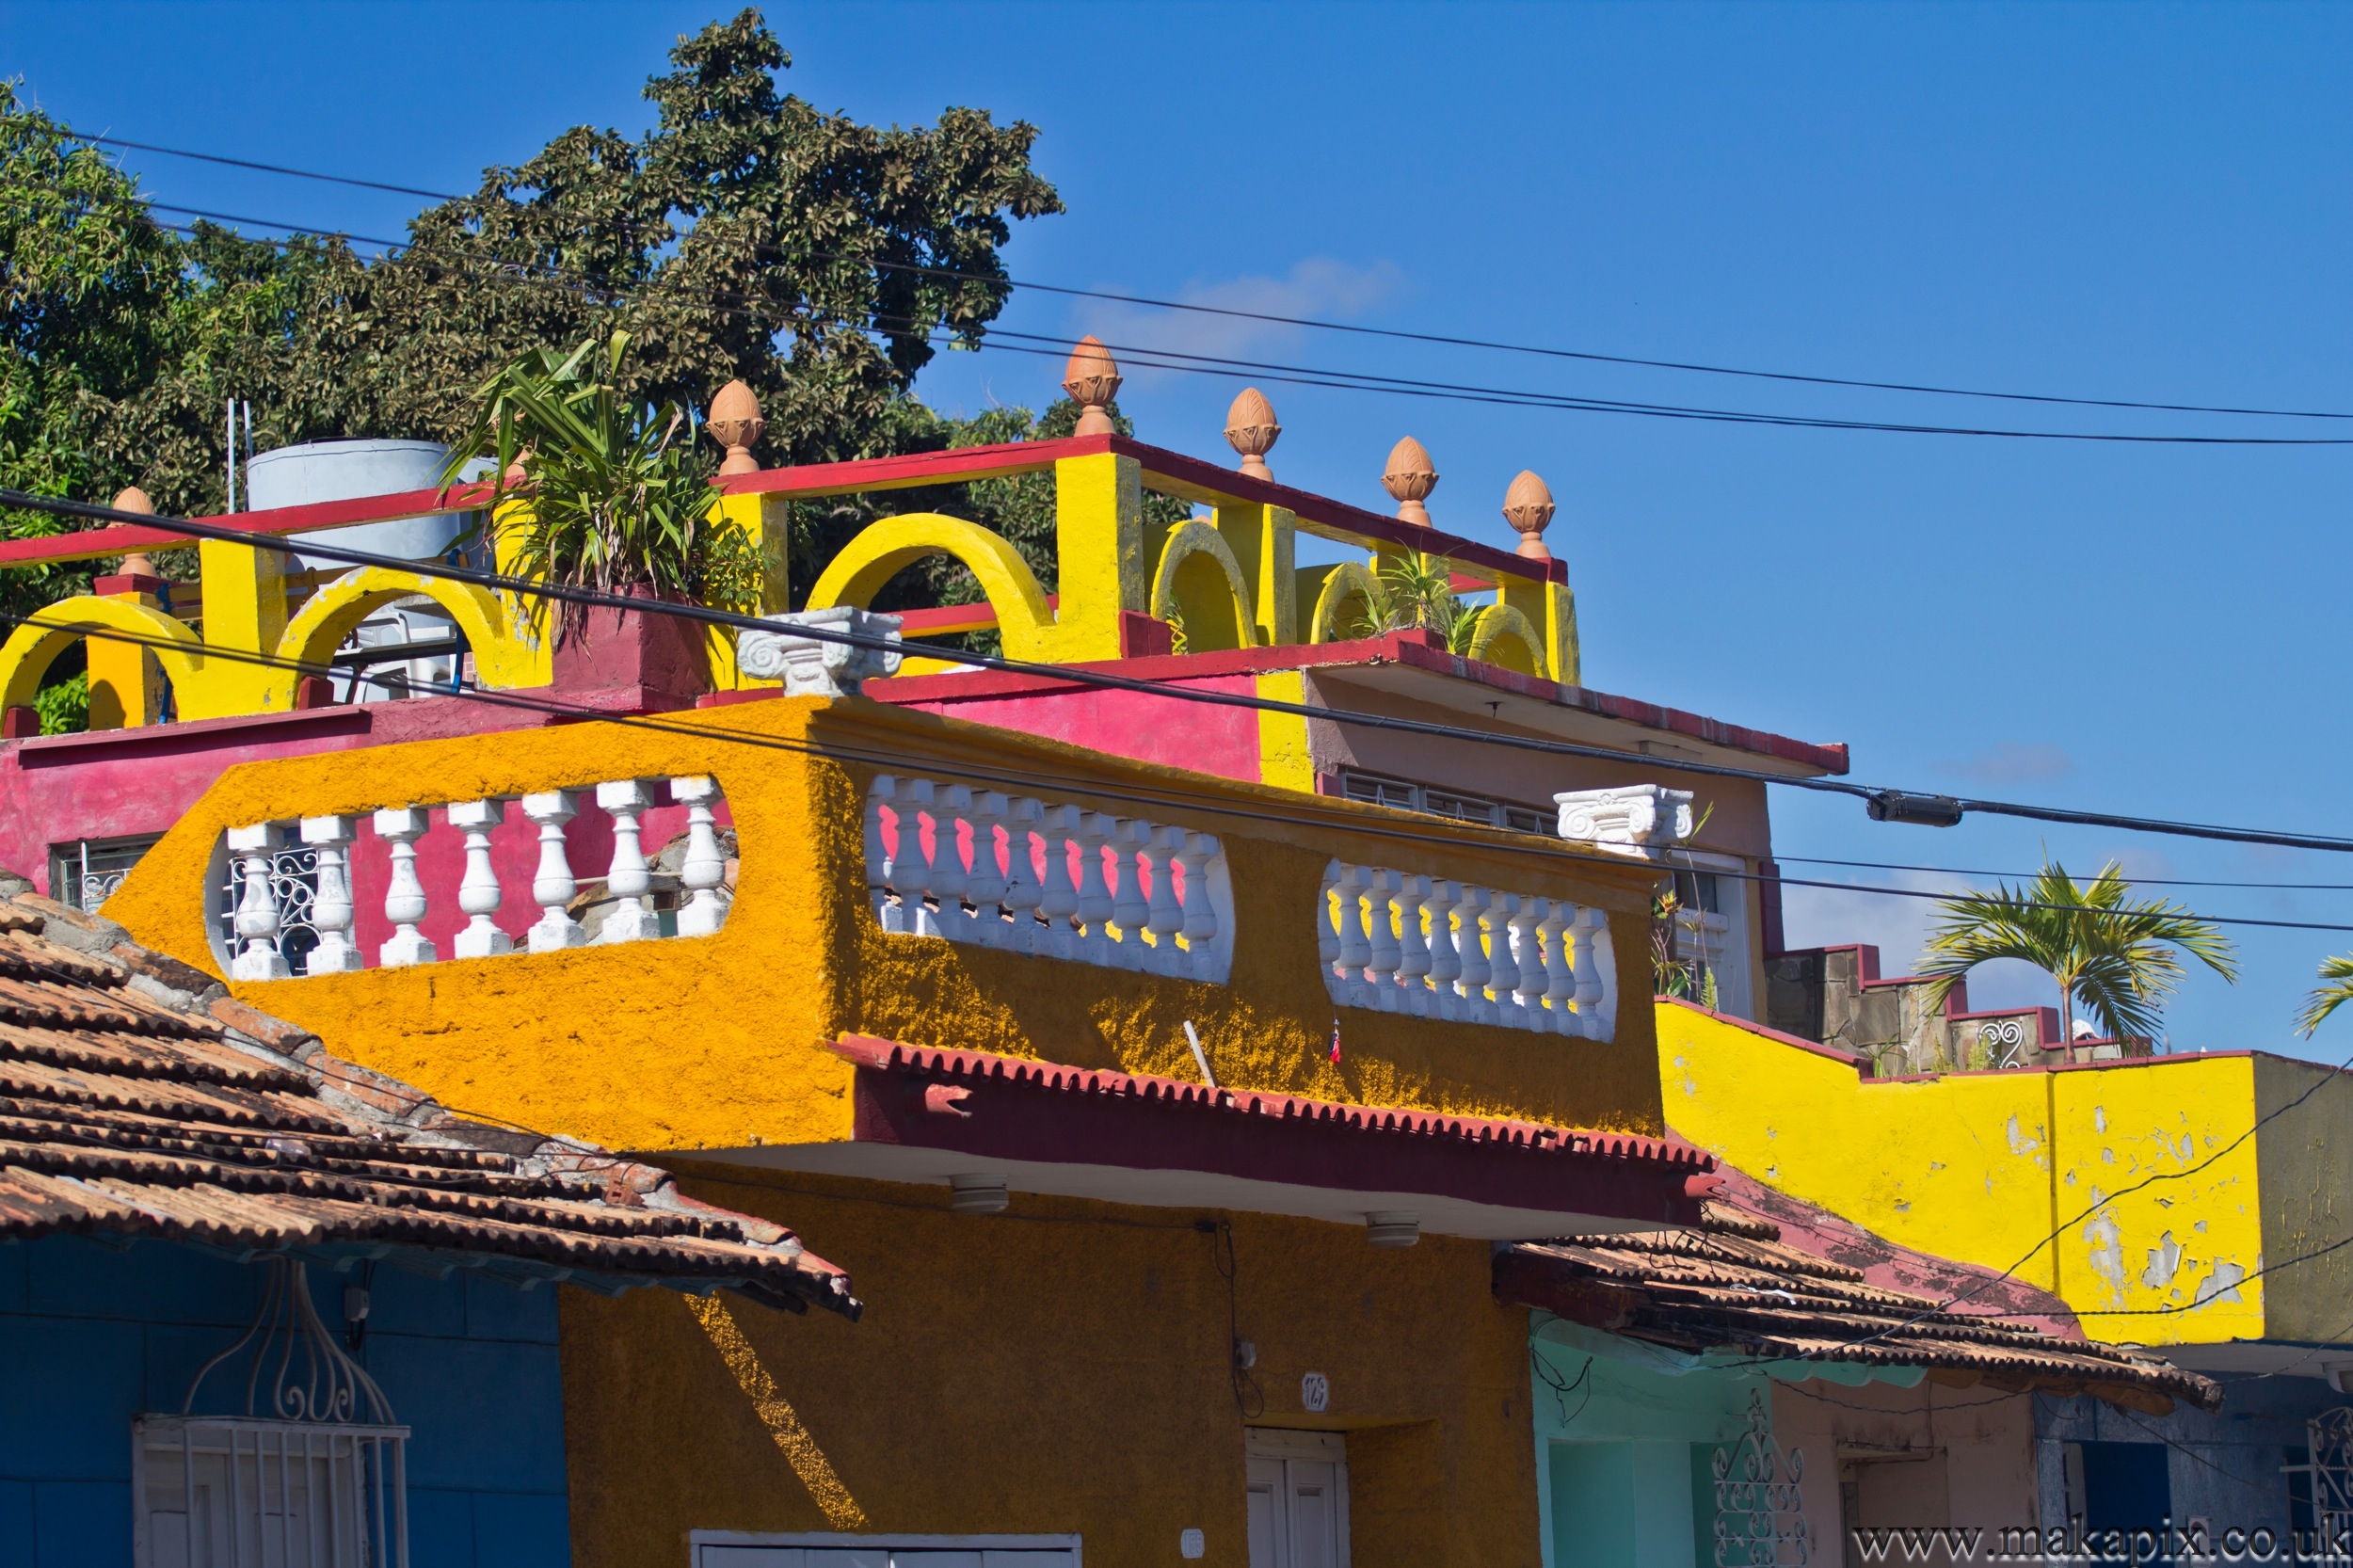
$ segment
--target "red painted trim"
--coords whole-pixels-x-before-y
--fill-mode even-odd
[[[853,1136],[859,1142],[948,1150],[979,1158],[1215,1173],[1245,1179],[1340,1191],[1403,1191],[1503,1207],[1681,1224],[1697,1220],[1699,1192],[1715,1188],[1714,1159],[1689,1144],[1664,1140],[1207,1088],[1200,1084],[966,1051],[934,1051],[866,1036],[846,1035],[831,1048],[856,1065]],[[968,1091],[950,1107],[930,1093],[945,1080]]]
[[[442,489],[434,488],[191,519],[209,526],[260,536],[295,535],[366,522],[387,521],[477,509],[487,504],[492,491],[488,485],[476,484]],[[0,541],[0,567],[40,562],[89,559],[190,544],[188,536],[151,526],[120,524],[52,536]]]
[[[373,728],[372,707],[347,704],[281,713],[247,715],[41,737],[26,740],[17,747],[17,766],[25,769],[74,765],[165,754],[195,753],[208,750],[216,741],[238,745],[295,743],[321,736],[367,735]]]
[[[1455,677],[1535,700],[1685,736],[1708,744],[1774,758],[1833,775],[1849,771],[1847,745],[1806,743],[1647,703],[1560,683],[1447,652],[1428,631],[1415,631],[1345,642],[1250,648],[1075,664],[1070,667],[1116,674],[1132,680],[1168,682],[1273,671],[1398,664]],[[904,705],[965,702],[1091,689],[1059,677],[982,670],[868,681],[862,691],[878,700]],[[1674,759],[1627,755],[1672,771]]]
[[[1654,1002],[1680,1007],[1758,1036],[1833,1062],[1857,1071],[1859,1077],[1866,1063],[1864,1059],[1852,1057],[1817,1042],[1809,1041],[1735,1016],[1712,1011],[1684,999],[1662,996],[1654,997]]]

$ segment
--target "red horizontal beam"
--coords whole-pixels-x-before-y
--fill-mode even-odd
[[[278,508],[200,517],[189,520],[256,536],[290,536],[362,523],[397,520],[476,509],[487,503],[491,492],[488,485],[457,486],[447,491],[431,488]],[[0,567],[110,557],[133,552],[185,546],[197,541],[184,535],[156,526],[120,524],[52,536],[0,541]]]

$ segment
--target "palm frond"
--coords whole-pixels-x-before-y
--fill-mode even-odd
[[[2297,1021],[2300,1032],[2309,1038],[2336,1009],[2353,998],[2353,955],[2330,956],[2319,965],[2318,977],[2324,983],[2310,993]]]

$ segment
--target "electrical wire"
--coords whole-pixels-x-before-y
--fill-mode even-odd
[[[1621,750],[1273,699],[1252,694],[1208,691],[1090,668],[970,653],[964,660],[981,667],[1105,689],[1143,693],[1196,704],[1268,712],[1396,732],[1625,763],[1630,755]],[[1913,796],[1933,799],[1954,809],[2233,841],[2353,853],[2353,840],[2140,818],[1998,801]],[[690,604],[638,599],[444,564],[432,567],[430,575],[514,594],[584,606],[667,616],[716,627],[774,632],[779,623],[760,616]],[[0,488],[0,504],[254,547],[268,536],[198,521]],[[1729,777],[1878,801],[1908,796],[1906,792],[1823,777],[1793,776],[1694,760],[1676,760],[1673,771],[1699,776]],[[306,540],[299,548],[304,555],[414,573],[418,562]],[[897,652],[904,646],[888,636],[811,626],[794,626],[793,632],[815,641]],[[488,486],[450,491],[478,499]]]
[[[1188,353],[1136,344],[1105,344],[1127,358],[1127,369],[1155,369],[1229,379],[1243,376],[1277,384],[1505,407],[1696,422],[1849,432],[2139,445],[2256,447],[2353,447],[2353,437],[2281,437],[2034,430],[1846,419],[1595,398],[1575,394],[1491,387]],[[793,324],[824,321],[859,330],[950,331],[976,349],[1062,360],[1069,351],[1068,339],[992,327],[988,329],[879,312],[859,321],[820,313],[778,318],[757,310],[734,312]],[[122,199],[152,208],[229,223],[249,223],[323,238],[360,239],[364,243],[416,251],[413,245],[271,220],[181,206],[133,196]],[[500,277],[517,282],[547,281],[510,273],[504,264],[495,264]],[[705,291],[704,302],[727,297],[716,291]],[[610,291],[624,300],[627,291]]]
[[[1769,857],[1772,861],[1889,871],[1900,871],[2030,882],[2040,875],[2039,872],[2007,872],[1903,863],[1890,863],[1787,855],[1777,852]],[[2145,887],[2191,887],[2261,890],[2301,890],[2353,891],[2353,884],[2329,884],[2178,879],[2128,876],[2120,878],[2128,885]]]
[[[855,261],[888,270],[982,283],[991,286],[1377,338],[1602,363],[1812,385],[2080,407],[2281,418],[2347,420],[2353,413],[2081,397],[1841,377],[1609,354],[1368,326],[968,273],[956,269],[812,251],[821,259]],[[270,173],[454,202],[480,199],[134,141],[69,133],[80,140]]]

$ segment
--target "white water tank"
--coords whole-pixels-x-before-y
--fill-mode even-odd
[[[247,463],[246,483],[249,507],[257,510],[410,491],[437,486],[448,449],[438,442],[403,440],[344,440],[304,443],[256,454]],[[296,538],[410,560],[441,558],[471,523],[472,514],[456,513],[330,529]],[[294,569],[341,569],[351,563],[299,556]]]

